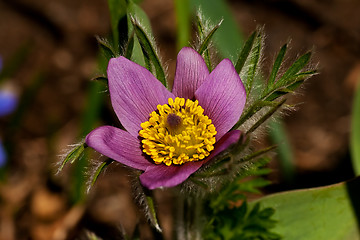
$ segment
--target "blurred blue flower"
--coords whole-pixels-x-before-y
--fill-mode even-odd
[[[5,166],[7,155],[1,141],[1,138],[0,140],[0,169],[4,164]]]
[[[0,89],[0,117],[7,115],[14,111],[17,105],[17,96],[13,93],[7,90]],[[2,167],[6,162],[6,153],[4,147],[3,147],[1,139],[0,140],[0,167]],[[2,60],[0,56],[0,72],[2,68]]]
[[[17,96],[11,92],[9,91],[0,89],[0,117],[7,115],[13,112],[15,109],[17,105]]]

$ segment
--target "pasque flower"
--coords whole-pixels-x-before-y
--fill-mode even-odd
[[[147,69],[123,57],[114,58],[109,61],[107,72],[110,96],[113,108],[118,118],[125,130],[110,126],[101,126],[88,134],[85,141],[87,145],[104,155],[130,167],[141,170],[140,181],[145,187],[152,189],[163,187],[173,187],[183,182],[192,174],[218,154],[239,140],[241,134],[239,130],[230,130],[238,120],[243,110],[246,99],[245,88],[230,59],[223,59],[210,74],[202,57],[195,50],[185,47],[178,54],[174,81],[172,92],[168,91]]]

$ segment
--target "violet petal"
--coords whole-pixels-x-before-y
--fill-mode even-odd
[[[153,189],[163,187],[173,187],[185,181],[189,176],[200,168],[204,164],[236,142],[240,139],[241,133],[238,129],[227,133],[216,143],[214,151],[210,155],[209,157],[202,161],[191,162],[178,166],[175,165],[167,166],[163,164],[157,165],[152,165],[148,167],[145,171],[140,177],[141,182],[146,188]]]
[[[212,121],[217,130],[216,140],[218,140],[227,132],[232,128],[239,119],[243,110],[246,100],[246,94],[244,86],[232,63],[229,59],[223,59],[210,74],[204,82],[195,93],[195,97],[199,101],[199,105],[204,108],[204,114],[208,116]]]
[[[142,184],[149,189],[153,189],[163,187],[173,187],[183,182],[193,173],[197,170],[203,165],[205,161],[199,161],[195,162],[191,162],[178,166],[175,165],[167,166],[163,164],[149,166],[144,173],[140,175],[140,179]]]
[[[87,145],[102,154],[127,166],[141,170],[145,170],[145,169],[150,166],[154,164],[150,162],[144,157],[141,148],[141,144],[139,140],[135,137],[131,135],[127,132],[118,128],[110,126],[103,126],[94,130],[88,134],[85,141]]]
[[[178,54],[177,58],[176,67],[176,71],[175,75],[173,88],[172,92],[178,97],[181,97],[187,99],[193,99],[196,91],[200,85],[204,82],[209,73],[208,69],[204,60],[198,52],[193,49],[188,47],[184,47]]]
[[[138,131],[141,129],[140,124],[148,120],[151,112],[155,110],[158,104],[162,105],[168,103],[168,98],[175,98],[173,94],[168,91],[147,69],[123,57],[119,57],[110,59],[107,71],[108,76],[110,96],[114,110],[118,118],[126,130],[135,137],[138,136]]]

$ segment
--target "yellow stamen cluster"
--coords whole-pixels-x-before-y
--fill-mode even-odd
[[[198,101],[186,100],[183,98],[169,98],[167,104],[157,106],[157,111],[153,111],[150,115],[149,120],[141,124],[142,130],[138,131],[141,138],[142,136],[143,151],[151,157],[156,164],[165,163],[168,167],[172,164],[180,165],[189,162],[202,160],[209,155],[214,148],[216,131],[215,127],[209,118],[203,114],[204,109],[198,105]]]

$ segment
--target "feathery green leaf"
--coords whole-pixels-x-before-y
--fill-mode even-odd
[[[251,50],[252,49],[255,38],[257,35],[257,31],[254,31],[245,43],[242,49],[238,59],[236,63],[235,68],[239,75],[246,61],[247,60]]]
[[[137,36],[143,51],[145,58],[145,59],[149,59],[153,66],[154,66],[157,79],[166,87],[167,87],[167,83],[164,70],[162,66],[159,58],[147,34],[134,18],[131,18],[131,19],[134,29],[136,36]]]
[[[282,64],[285,54],[287,50],[287,44],[284,44],[280,50],[273,65],[273,67],[267,84],[269,85],[267,86],[271,86],[275,83],[276,77],[280,68],[280,67]]]

